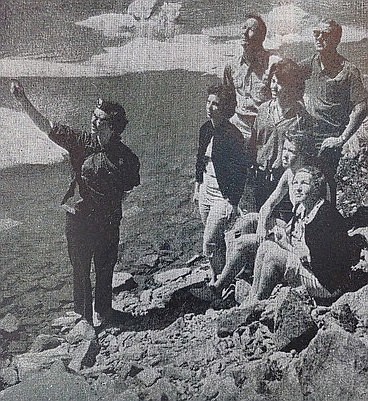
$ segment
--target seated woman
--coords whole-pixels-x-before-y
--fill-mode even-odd
[[[206,104],[208,121],[200,128],[198,153],[197,153],[195,190],[193,199],[199,201],[199,209],[202,221],[205,227],[203,241],[203,254],[208,257],[211,267],[212,283],[217,279],[217,275],[221,272],[225,264],[226,249],[224,235],[226,229],[231,221],[236,217],[238,210],[238,204],[244,190],[248,163],[246,156],[244,138],[240,131],[228,120],[234,113],[236,101],[233,92],[225,86],[210,86],[208,90],[207,106]]]
[[[253,128],[250,143],[253,155],[253,159],[256,159],[256,181],[255,196],[258,211],[275,188],[279,179],[283,173],[282,162],[282,150],[286,132],[291,130],[306,131],[312,131],[314,120],[307,112],[303,103],[303,98],[305,86],[305,79],[301,73],[300,67],[290,59],[285,59],[273,65],[270,71],[270,86],[272,99],[262,104],[259,108],[258,114]]]
[[[256,256],[254,271],[254,279],[246,305],[254,305],[260,300],[267,299],[276,285],[284,281],[294,286],[304,285],[312,297],[328,300],[340,295],[349,281],[351,255],[349,251],[350,241],[348,236],[346,223],[338,211],[325,199],[326,185],[325,178],[319,169],[315,167],[303,167],[296,172],[292,182],[292,190],[295,203],[294,217],[284,231],[278,227],[274,231],[274,241],[264,241],[260,246]]]
[[[226,233],[225,237],[227,253],[225,266],[221,274],[213,284],[214,289],[218,292],[229,285],[241,270],[245,267],[252,270],[254,259],[258,245],[261,242],[267,237],[268,230],[272,228],[275,224],[282,224],[281,220],[277,220],[272,214],[275,209],[289,192],[292,186],[292,181],[296,170],[304,165],[312,162],[314,155],[314,140],[311,134],[292,131],[285,134],[286,139],[283,144],[282,161],[282,165],[285,170],[274,191],[261,208],[259,213],[249,213],[244,216],[238,218],[233,228]]]

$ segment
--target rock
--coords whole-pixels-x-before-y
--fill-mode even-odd
[[[140,296],[140,302],[144,304],[149,304],[152,298],[152,294],[153,290],[152,289],[148,289],[143,291],[142,292]]]
[[[237,304],[240,304],[248,298],[249,293],[251,286],[252,285],[245,280],[241,279],[240,279],[236,281],[235,286],[235,300]]]
[[[195,399],[195,401],[204,401],[208,400],[221,401],[235,401],[240,400],[239,395],[239,390],[235,384],[234,378],[230,377],[225,377],[218,375],[211,375],[205,379],[201,392]]]
[[[5,317],[0,320],[0,332],[4,332],[6,334],[12,334],[18,331],[19,329],[19,322],[17,318],[13,315],[11,313],[7,313]]]
[[[160,401],[164,400],[171,401],[175,401],[179,400],[179,395],[175,387],[169,380],[164,378],[160,379],[149,389],[147,398],[151,401]]]
[[[340,400],[359,401],[368,399],[368,347],[367,343],[340,328],[336,325],[325,330],[320,330],[317,335],[311,342],[308,347],[301,355],[299,368],[297,368],[297,373],[302,391],[304,396],[311,400]]]
[[[165,284],[178,279],[179,278],[186,276],[192,271],[188,268],[181,268],[177,269],[174,269],[159,273],[154,274],[154,279],[157,284]]]
[[[342,305],[347,304],[354,315],[361,321],[368,321],[368,284],[355,292],[349,292],[341,296],[336,302],[332,304],[332,312],[338,312]]]
[[[349,332],[355,332],[358,324],[358,320],[353,313],[347,303],[343,304],[344,303],[340,303],[337,305],[335,305],[332,311],[332,316],[336,318],[340,326],[345,330]]]
[[[295,289],[289,288],[287,292],[280,293],[281,295],[276,299],[274,329],[275,329],[273,339],[277,350],[289,350],[293,348],[300,350],[304,348],[308,345],[310,340],[314,337],[317,331],[317,327],[311,316],[311,307],[306,302],[305,298],[298,293]]]
[[[113,292],[117,293],[121,291],[128,291],[132,289],[137,287],[137,283],[135,282],[133,277],[132,274],[124,272],[114,272],[112,284]]]
[[[18,370],[19,378],[22,381],[27,376],[31,373],[38,372],[44,369],[50,368],[56,361],[62,361],[66,363],[70,362],[71,358],[69,354],[69,344],[65,343],[56,348],[37,353],[35,352],[30,352],[23,354],[14,356],[13,363]]]
[[[0,401],[72,401],[97,401],[98,399],[91,387],[86,382],[83,378],[66,372],[59,367],[55,368],[54,367],[49,370],[33,374],[20,383],[6,389],[0,392]]]
[[[31,348],[30,347],[30,352],[41,352],[46,350],[55,348],[59,346],[63,343],[63,339],[54,335],[39,334],[33,342]]]
[[[80,321],[82,317],[81,315],[74,312],[67,312],[65,316],[55,319],[52,323],[52,327],[59,328],[69,328],[69,329],[73,327]]]
[[[2,382],[4,384],[7,386],[12,386],[19,382],[18,376],[18,372],[14,368],[10,367],[5,367],[7,368],[0,369],[0,386]]]
[[[78,345],[76,349],[71,353],[72,359],[68,366],[68,368],[78,373],[83,367],[92,367],[96,361],[96,357],[99,351],[99,347],[96,341],[84,341]]]
[[[77,323],[75,327],[67,334],[66,339],[70,344],[75,344],[83,340],[93,340],[96,338],[96,334],[94,328],[85,320],[81,320],[81,321]]]
[[[220,337],[225,337],[233,334],[233,332],[243,326],[252,321],[256,320],[261,314],[263,312],[265,303],[264,302],[260,302],[254,305],[250,305],[245,308],[233,308],[229,310],[225,311],[219,316],[218,320],[218,324],[217,335]]]
[[[278,387],[274,393],[276,400],[291,401],[305,401],[306,399],[303,395],[301,387],[298,376],[298,372],[297,370],[300,361],[298,359],[294,359],[288,366],[288,368],[281,380]],[[316,401],[321,399],[317,398]]]
[[[127,390],[122,393],[116,395],[111,401],[140,401],[140,399],[136,392],[135,392],[131,390]]]
[[[152,386],[161,376],[160,372],[156,369],[154,368],[148,367],[139,372],[136,377],[141,382],[147,387]]]
[[[145,265],[152,268],[156,266],[158,262],[159,258],[160,257],[156,254],[148,254],[150,255],[146,255],[140,258],[139,259],[136,263],[136,265]]]

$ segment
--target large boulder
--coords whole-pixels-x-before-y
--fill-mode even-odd
[[[214,374],[207,377],[204,381],[203,386],[201,392],[195,399],[195,401],[204,401],[208,400],[221,401],[235,401],[240,400],[240,392],[235,383],[234,378],[227,376],[224,377],[219,375]]]
[[[78,401],[97,401],[98,399],[94,392],[83,378],[66,372],[62,365],[58,365],[48,370],[28,376],[25,380],[18,384],[8,388],[0,392],[0,401],[69,401],[73,400]]]
[[[324,330],[320,330],[316,336],[311,342],[306,350],[304,350],[296,367],[297,376],[304,401],[322,401],[339,400],[360,401],[368,399],[368,345],[365,341],[347,332],[337,325]],[[281,399],[288,399],[286,396]]]
[[[58,347],[40,352],[29,352],[24,354],[16,355],[13,360],[13,365],[17,368],[20,380],[22,380],[32,373],[38,372],[42,370],[50,368],[56,361],[62,361],[65,363],[70,363],[71,357],[69,354],[69,344],[65,343]]]
[[[368,322],[368,284],[355,292],[350,292],[345,294],[338,299],[332,306],[332,311],[337,313],[343,305],[347,304],[354,315],[362,322]]]
[[[288,350],[295,349],[300,350],[306,347],[317,332],[317,327],[311,316],[311,306],[308,297],[305,293],[288,287],[287,291],[280,292],[280,296],[276,298],[274,320],[274,334],[273,339],[277,350]]]

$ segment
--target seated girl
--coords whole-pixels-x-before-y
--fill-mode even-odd
[[[258,244],[266,239],[268,232],[275,224],[286,224],[285,222],[275,218],[272,213],[290,191],[293,178],[296,170],[302,166],[311,162],[313,158],[314,144],[313,138],[310,134],[293,131],[286,134],[286,138],[283,145],[282,160],[282,165],[285,170],[275,190],[261,208],[259,213],[249,213],[238,218],[233,228],[227,232],[225,236],[226,246],[226,263],[221,275],[219,275],[213,285],[214,290],[218,292],[229,285],[243,268],[247,268],[251,271]]]
[[[319,169],[315,167],[303,167],[296,172],[292,182],[292,191],[295,204],[294,215],[291,221],[284,230],[277,226],[273,231],[274,239],[263,242],[257,252],[254,270],[254,277],[247,305],[255,304],[259,300],[267,299],[276,285],[284,281],[294,286],[303,285],[312,297],[327,300],[332,299],[341,294],[349,281],[349,275],[351,259],[349,248],[351,243],[348,236],[346,223],[338,211],[325,199],[326,187],[325,178]]]

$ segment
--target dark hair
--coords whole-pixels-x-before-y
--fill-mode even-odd
[[[265,39],[267,34],[267,27],[264,21],[261,16],[254,14],[253,14],[250,13],[245,15],[244,20],[245,21],[249,19],[254,19],[258,22],[258,26],[261,39],[262,39],[262,44]]]
[[[98,99],[97,107],[109,115],[109,121],[111,129],[115,132],[119,133],[123,132],[128,122],[125,110],[123,106],[118,103],[114,102],[106,101],[102,99]]]
[[[331,36],[336,44],[337,45],[340,43],[342,35],[342,27],[339,23],[332,19],[326,18],[324,18],[320,20],[320,23],[328,24],[331,29]]]
[[[317,193],[319,197],[325,197],[327,189],[325,176],[321,170],[321,169],[315,166],[305,166],[300,168],[295,172],[294,179],[296,175],[296,174],[302,172],[308,173],[312,176],[312,180],[313,186],[316,190]]]
[[[225,118],[229,118],[234,115],[236,104],[237,104],[236,99],[235,91],[231,87],[224,85],[212,85],[208,87],[207,91],[207,95],[215,95],[219,97],[221,105]]]
[[[316,144],[315,137],[309,131],[289,130],[284,135],[284,139],[289,141],[294,144],[297,148],[299,153],[310,161],[314,161],[315,156],[316,158]]]
[[[299,65],[290,59],[284,59],[276,63],[271,66],[270,71],[269,78],[271,83],[272,76],[275,75],[279,82],[283,85],[287,86],[289,91],[294,93],[296,99],[300,100],[303,98],[305,87],[305,74],[303,74],[303,71]]]

